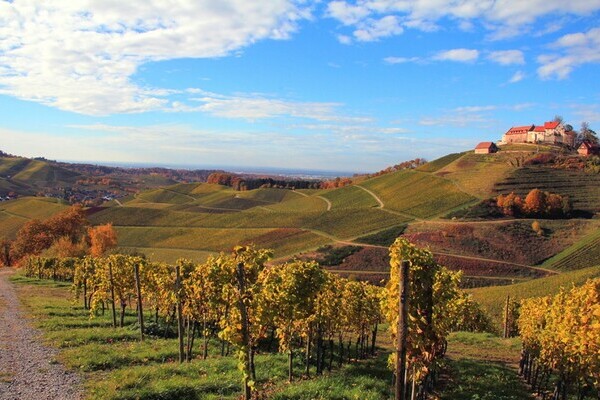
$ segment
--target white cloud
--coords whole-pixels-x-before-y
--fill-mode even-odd
[[[444,61],[467,62],[472,62],[478,59],[479,55],[479,51],[474,49],[468,49],[460,48],[458,49],[453,49],[439,52],[432,58],[435,60]]]
[[[510,78],[509,83],[515,83],[519,82],[525,78],[525,73],[521,71],[518,71]]]
[[[413,0],[348,0],[346,1],[334,1],[328,4],[327,12],[329,16],[338,20],[344,24],[358,30],[370,19],[378,19],[388,16],[395,16],[400,20],[403,27],[429,31],[436,30],[438,21],[448,18],[456,22],[459,29],[464,30],[472,29],[474,22],[479,22],[490,31],[492,37],[498,39],[518,35],[529,31],[533,23],[540,18],[548,15],[559,16],[571,15],[586,16],[600,9],[600,0],[526,0]],[[555,22],[551,28],[555,29]],[[397,35],[403,32],[398,30]]]
[[[443,126],[478,129],[494,127],[495,121],[492,116],[494,111],[509,110],[519,112],[535,105],[531,103],[520,103],[509,105],[477,105],[457,107],[453,109],[444,111],[440,115],[424,117],[420,119],[419,124],[425,126]]]
[[[338,35],[337,37],[338,41],[342,44],[348,45],[352,44],[352,38],[348,36],[344,35]]]
[[[573,110],[573,114],[578,116],[580,121],[584,121],[590,123],[596,123],[600,122],[600,105],[594,104],[570,104],[569,108]],[[590,127],[597,132],[599,131],[598,127]]]
[[[384,57],[384,62],[388,64],[401,64],[405,63],[416,62],[420,60],[418,57],[411,57],[409,58],[405,57],[386,57],[385,59]]]
[[[543,79],[551,79],[549,78],[563,79],[567,78],[572,71],[577,67],[584,64],[593,63],[600,63],[600,28],[593,28],[586,32],[565,35],[558,39],[551,47],[557,50],[555,53],[545,54],[538,57],[538,61],[541,65],[537,70],[539,76]]]
[[[270,98],[259,94],[252,94],[232,96],[228,96],[207,92],[201,92],[201,97],[190,98],[196,105],[174,103],[174,111],[191,112],[202,111],[220,117],[254,120],[287,116],[298,118],[314,119],[320,121],[335,121],[368,122],[372,119],[368,117],[346,116],[338,113],[340,103],[304,102],[290,101]]]
[[[353,34],[356,40],[365,42],[374,41],[381,38],[400,34],[404,31],[399,20],[396,16],[389,15],[377,20],[369,19],[359,26],[359,29],[355,30]]]
[[[516,65],[514,64],[520,65],[525,64],[525,61],[523,52],[519,50],[504,50],[502,51],[494,51],[489,53],[488,58],[490,60],[501,65]]]
[[[145,62],[182,58],[222,57],[263,39],[286,39],[295,31],[297,20],[308,17],[308,13],[292,0],[271,0],[267,2],[251,2],[243,0],[199,0],[195,1],[175,0],[167,2],[159,0],[100,1],[88,0],[69,1],[59,0],[21,0],[12,2],[0,1],[0,93],[79,113],[98,115],[117,113],[131,113],[170,108],[169,92],[155,88],[138,86],[130,79]]]

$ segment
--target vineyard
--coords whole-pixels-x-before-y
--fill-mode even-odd
[[[447,336],[454,329],[482,329],[486,323],[477,305],[458,288],[459,274],[447,270],[435,262],[431,254],[400,239],[390,248],[392,270],[390,282],[386,288],[344,279],[327,272],[316,263],[296,260],[280,265],[265,265],[271,256],[270,251],[244,246],[236,247],[232,253],[211,257],[202,265],[181,260],[175,265],[152,263],[135,256],[111,255],[104,258],[60,259],[34,257],[27,259],[24,269],[26,276],[37,279],[51,279],[58,282],[72,281],[73,294],[90,318],[87,322],[74,318],[76,311],[71,311],[61,323],[70,325],[72,329],[55,332],[62,340],[60,346],[77,347],[66,351],[67,360],[80,360],[84,352],[97,348],[97,341],[116,340],[114,347],[133,346],[132,341],[139,340],[135,352],[128,351],[115,358],[111,349],[105,358],[101,353],[79,365],[86,371],[108,370],[124,364],[144,370],[147,364],[166,360],[193,363],[183,370],[195,371],[208,359],[218,358],[222,368],[227,364],[232,370],[230,354],[237,357],[245,396],[271,390],[260,369],[276,350],[287,357],[287,381],[342,370],[345,364],[378,359],[381,349],[377,342],[379,328],[389,324],[392,342],[397,335],[399,266],[400,260],[409,260],[410,274],[407,282],[411,297],[408,309],[408,327],[406,365],[407,379],[417,399],[431,391],[439,373],[439,362],[445,353]],[[189,385],[185,385],[168,396],[188,396]],[[111,324],[117,336],[97,328]],[[177,335],[177,347],[167,338]],[[203,393],[206,388],[201,385],[193,389]],[[137,332],[125,327],[134,322]]]
[[[540,394],[552,391],[552,400],[566,400],[571,392],[581,399],[587,395],[596,396],[600,395],[600,279],[587,281],[584,285],[568,290],[563,288],[557,295],[523,300],[521,304],[518,325],[523,342],[523,356],[520,363],[520,372],[531,385],[533,390]]]

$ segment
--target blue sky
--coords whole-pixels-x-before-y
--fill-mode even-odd
[[[65,160],[129,162],[201,166],[279,167],[360,172],[374,171],[413,157],[432,159],[451,152],[467,150],[479,141],[498,140],[510,126],[544,122],[558,114],[577,129],[583,120],[597,130],[600,123],[600,0],[413,0],[312,1],[268,0],[140,1],[0,0],[0,149],[15,154]]]

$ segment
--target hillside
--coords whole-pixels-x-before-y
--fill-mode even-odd
[[[217,184],[197,183],[177,183],[159,186],[121,197],[93,209],[89,217],[93,224],[112,222],[117,230],[121,250],[129,252],[142,252],[152,259],[172,262],[183,256],[195,260],[204,260],[208,255],[228,250],[236,244],[252,243],[274,250],[277,259],[299,255],[304,258],[321,257],[314,250],[327,247],[333,249],[353,245],[360,249],[327,267],[343,275],[378,282],[387,278],[389,262],[386,249],[400,233],[421,246],[430,247],[438,261],[465,274],[464,285],[469,286],[505,285],[547,276],[559,271],[594,266],[600,221],[592,219],[542,220],[543,236],[531,229],[532,219],[454,220],[442,219],[449,213],[470,207],[500,191],[545,182],[554,186],[544,186],[546,190],[560,189],[573,198],[577,207],[586,207],[589,216],[594,209],[597,177],[578,171],[558,170],[546,165],[524,166],[526,160],[536,155],[528,146],[523,152],[511,146],[509,151],[491,155],[468,152],[451,154],[411,170],[402,170],[360,179],[358,183],[335,189],[309,189],[293,190],[270,187],[241,191]],[[0,224],[9,237],[29,218],[47,217],[54,210],[45,203],[40,207],[31,199],[21,199],[4,207],[0,216]],[[32,179],[42,175],[41,161],[32,164],[20,161],[4,167]],[[164,176],[156,175],[154,185],[166,182]],[[526,176],[535,170],[536,181],[518,176]],[[555,179],[563,175],[570,178],[561,181]]]
[[[11,239],[15,236],[19,229],[30,219],[45,219],[69,207],[66,203],[57,199],[40,197],[25,197],[20,199],[2,202],[0,202],[0,240],[2,237]]]
[[[522,282],[507,286],[501,286],[470,289],[469,291],[475,300],[479,302],[490,315],[493,319],[497,326],[501,326],[501,319],[503,307],[507,296],[510,296],[512,300],[517,301],[526,298],[544,296],[557,293],[561,287],[569,288],[573,285],[580,285],[590,278],[600,277],[600,262],[595,266],[543,278],[533,280],[526,282]]]
[[[33,195],[41,191],[55,189],[59,187],[63,188],[72,186],[81,175],[64,168],[52,165],[44,161],[17,157],[0,157],[0,196],[6,196],[12,192],[18,195]]]

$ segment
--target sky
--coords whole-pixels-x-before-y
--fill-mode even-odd
[[[283,0],[253,1],[245,0],[0,0],[0,150],[23,156],[72,161],[132,163],[197,167],[264,167],[359,172],[372,172],[414,157],[430,159],[471,148],[481,141],[497,141],[511,126],[543,123],[559,115],[576,129],[586,120],[596,132],[600,125],[600,0],[337,0],[333,1]]]

